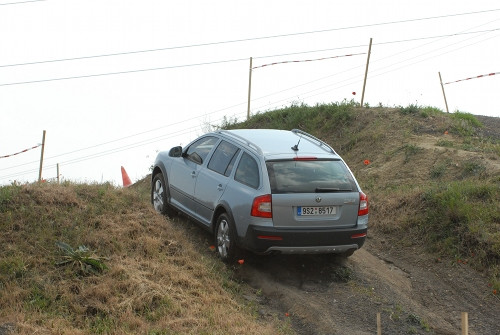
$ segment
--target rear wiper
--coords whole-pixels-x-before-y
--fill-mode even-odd
[[[332,188],[325,188],[317,187],[315,190],[316,193],[327,193],[332,192],[330,193],[337,192],[352,192],[352,189],[348,189]]]

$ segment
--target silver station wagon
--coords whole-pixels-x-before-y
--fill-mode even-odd
[[[156,211],[168,215],[183,213],[213,233],[217,252],[223,261],[229,262],[237,258],[242,248],[260,254],[276,253],[299,254],[335,253],[350,256],[363,245],[367,235],[368,217],[368,201],[352,173],[344,161],[328,144],[301,130],[244,129],[227,131],[223,130],[205,134],[183,148],[179,146],[158,154],[152,172],[151,200]]]

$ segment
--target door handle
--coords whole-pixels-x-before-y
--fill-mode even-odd
[[[219,184],[217,187],[218,190],[221,191],[223,190],[223,188],[222,184]]]
[[[195,178],[196,176],[196,171],[193,171],[191,174],[192,178]]]

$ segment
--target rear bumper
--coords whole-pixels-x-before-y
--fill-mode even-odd
[[[343,253],[349,250],[357,249],[361,248],[366,239],[367,228],[359,229],[352,228],[342,229],[311,229],[307,230],[299,229],[276,229],[271,227],[249,226],[246,236],[242,239],[241,244],[244,248],[248,249],[254,252],[263,254],[277,252],[291,254],[309,254],[332,253]]]

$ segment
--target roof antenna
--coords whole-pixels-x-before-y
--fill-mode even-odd
[[[300,135],[298,143],[290,148],[293,149],[291,150],[297,151],[299,150],[298,146],[300,143],[301,137]]]

